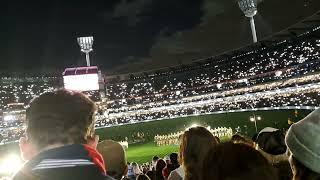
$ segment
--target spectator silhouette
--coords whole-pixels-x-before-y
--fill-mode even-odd
[[[293,174],[293,180],[319,180],[320,178],[320,117],[320,108],[311,113],[306,117],[300,121],[291,125],[291,126],[287,133],[285,141],[289,150],[290,155],[289,160]]]
[[[113,179],[106,176],[105,165],[102,156],[95,150],[99,139],[94,133],[94,121],[93,117],[96,110],[95,104],[86,96],[81,93],[63,90],[57,90],[57,91],[45,93],[36,98],[31,102],[29,107],[26,112],[27,126],[25,138],[21,138],[19,144],[22,156],[25,160],[29,160],[19,172],[13,176],[13,180],[28,180],[39,179],[52,180],[89,179],[93,180],[108,179]]]
[[[163,173],[163,170],[166,166],[166,162],[162,159],[158,159],[158,160],[156,164],[155,173],[154,180],[164,180],[164,177],[162,171]]]
[[[182,165],[178,168],[170,173],[168,179],[171,180],[183,179],[192,180],[199,180],[204,158],[208,151],[213,147],[218,144],[217,140],[214,137],[205,127],[198,126],[200,127],[196,127],[190,128],[184,132],[182,136],[179,155],[180,161]]]
[[[227,143],[222,143],[213,148],[208,152],[204,162],[203,163],[202,174],[200,179],[205,180],[253,180],[257,179],[262,180],[277,180],[277,176],[272,166],[268,163],[267,159],[256,150],[252,147],[245,144],[237,144],[229,142]]]
[[[110,140],[107,140],[100,142],[97,147],[97,149],[101,154],[103,157],[106,167],[107,174],[117,180],[121,180],[127,173],[128,168],[127,165],[126,157],[124,149],[120,143]]]

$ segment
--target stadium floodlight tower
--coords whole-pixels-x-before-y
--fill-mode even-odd
[[[259,0],[238,0],[238,4],[241,10],[242,10],[246,17],[250,18],[251,29],[253,38],[253,42],[256,43],[257,41],[257,37],[256,30],[255,26],[254,17],[257,13],[258,12],[257,7],[258,3],[257,1]]]
[[[89,68],[90,64],[90,60],[89,53],[93,50],[92,45],[93,47],[93,37],[91,36],[89,37],[81,37],[77,38],[77,40],[82,52],[84,52],[86,55],[86,59],[87,65]]]

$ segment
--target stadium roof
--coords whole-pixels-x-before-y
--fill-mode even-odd
[[[257,47],[268,47],[276,44],[280,42],[289,41],[299,37],[307,34],[312,33],[312,35],[317,37],[320,38],[320,31],[316,31],[320,29],[320,11],[318,11],[318,12],[311,16],[310,16],[303,20],[287,28],[268,37],[261,40],[254,44],[253,44],[223,53],[214,57],[231,57],[235,54],[241,54]]]
[[[202,59],[195,60],[191,63],[168,67],[146,71],[124,74],[108,76],[107,79],[117,77],[121,79],[121,80],[125,80],[137,76],[147,76],[151,74],[156,74],[167,71],[179,71],[179,69],[183,69],[189,67],[195,66],[199,66],[204,64],[210,62],[223,59],[228,59],[238,54],[242,54],[252,49],[256,49],[258,47],[268,47],[276,44],[280,42],[289,41],[299,37],[305,35],[312,33],[312,36],[315,36],[315,38],[320,38],[320,10],[314,14],[295,24],[277,33],[276,33],[269,37],[263,39],[254,44],[225,52],[219,55]]]
[[[320,32],[315,30],[318,30],[320,26],[320,11],[318,11],[318,12],[311,16],[298,23],[293,25],[288,28],[273,35],[259,42],[261,44],[267,45],[269,44],[273,44],[280,41],[286,40],[290,40],[309,33],[313,32],[313,35],[318,37],[319,38],[320,36]]]

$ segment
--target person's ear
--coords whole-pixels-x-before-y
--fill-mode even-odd
[[[22,136],[19,140],[19,145],[21,156],[21,158],[25,161],[27,161],[31,159],[35,156],[36,156],[37,152],[35,148],[30,142],[27,138],[23,137]]]
[[[96,149],[99,142],[99,136],[98,135],[94,135],[94,137],[88,137],[87,140],[87,145],[94,149]]]

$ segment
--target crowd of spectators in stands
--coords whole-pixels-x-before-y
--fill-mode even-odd
[[[271,109],[275,109],[283,107],[294,107],[309,106],[313,108],[319,106],[320,100],[319,88],[314,89],[308,85],[308,86],[290,89],[276,90],[272,92],[261,92],[257,93],[234,96],[199,101],[169,106],[151,108],[147,110],[141,110],[119,113],[109,114],[108,118],[97,119],[96,123],[96,127],[100,127],[118,125],[158,119],[165,119],[185,116],[205,114],[213,113],[219,111],[227,111],[260,108],[262,109],[267,107]]]
[[[311,36],[303,36],[293,41],[289,41],[267,47],[258,47],[242,52],[206,60],[189,65],[184,65],[157,72],[134,78],[121,82],[107,82],[107,97],[106,102],[100,104],[95,127],[99,128],[109,126],[185,116],[213,113],[220,111],[229,111],[260,108],[273,108],[293,106],[319,106],[319,100],[320,58],[320,40]],[[49,92],[62,85],[58,77],[46,77],[22,78],[2,77],[0,91],[0,108],[5,109],[7,104],[13,102],[21,102],[27,104],[31,99],[44,92]],[[2,127],[7,129],[8,134],[13,134],[23,127],[21,121],[6,123],[0,123]],[[99,100],[99,92],[88,92],[92,99]],[[2,131],[1,135],[6,136]]]
[[[132,80],[130,81],[116,84],[109,84],[108,89],[108,98],[116,103],[109,106],[113,107],[120,105],[131,105],[140,101],[132,98],[140,97],[144,100],[151,101],[158,96],[165,96],[161,99],[175,99],[176,92],[180,91],[180,96],[188,96],[205,94],[210,92],[227,90],[264,83],[271,81],[293,77],[319,71],[320,41],[315,39],[304,39],[297,42],[290,42],[281,44],[274,47],[262,48],[258,48],[255,50],[221,60],[217,60],[200,65],[193,65],[175,74],[169,72],[165,75],[153,76],[144,78],[137,81]]]
[[[58,78],[56,77],[29,77],[31,78],[25,77],[1,77],[0,80],[1,85],[0,88],[0,109],[6,109],[8,104],[16,102],[19,102],[27,104],[28,103],[35,97],[45,92],[52,91],[56,88],[58,88],[60,83]]]
[[[207,128],[199,126],[190,127],[183,132],[180,138],[178,152],[173,152],[164,158],[154,157],[150,163],[139,164],[135,162],[127,162],[124,148],[121,144],[111,140],[106,140],[99,142],[99,137],[95,135],[94,124],[94,113],[97,109],[95,103],[81,93],[61,90],[43,94],[31,102],[26,114],[28,123],[25,136],[21,138],[19,144],[22,156],[28,162],[14,175],[13,180],[54,179],[80,179],[106,180],[110,179],[129,180],[141,179],[154,180],[206,180],[210,179],[225,180],[233,179],[242,180],[252,179],[273,180],[315,180],[320,179],[319,156],[320,109],[315,110],[302,120],[291,125],[287,132],[270,127],[263,128],[258,134],[251,138],[236,134],[226,142],[220,142],[219,138],[214,136]]]

